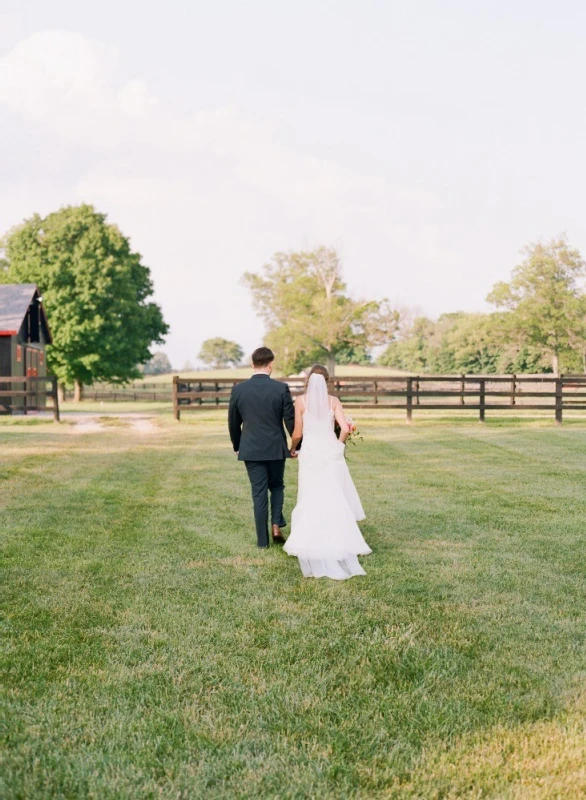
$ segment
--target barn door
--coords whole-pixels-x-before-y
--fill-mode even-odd
[[[25,373],[27,377],[32,377],[33,373],[32,361],[33,353],[32,349],[27,347],[25,350]]]
[[[39,352],[33,348],[27,347],[25,363],[27,377],[38,377],[39,357]],[[29,395],[26,399],[26,405],[29,407],[38,408],[39,404],[38,392],[39,384],[36,380],[27,385],[28,390],[36,389],[37,390],[36,394]]]

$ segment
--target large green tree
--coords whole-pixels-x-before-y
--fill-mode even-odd
[[[243,280],[252,293],[255,308],[267,325],[266,343],[276,351],[281,368],[286,372],[305,366],[316,360],[325,360],[332,375],[339,357],[344,359],[349,350],[363,351],[377,345],[388,343],[394,337],[398,322],[398,313],[390,309],[387,302],[357,300],[351,297],[343,280],[339,256],[334,249],[321,246],[312,251],[276,253],[259,274],[246,273]]]
[[[244,356],[244,351],[237,343],[220,337],[216,337],[204,341],[201,347],[198,357],[203,363],[218,368],[223,368],[232,365],[236,366],[240,364]]]
[[[51,370],[64,385],[75,385],[75,399],[81,399],[83,385],[90,385],[95,381],[122,382],[141,375],[137,365],[147,362],[151,356],[149,348],[154,343],[161,343],[168,329],[159,306],[150,300],[153,290],[149,268],[142,263],[141,256],[132,250],[128,239],[89,204],[75,207],[66,207],[43,218],[35,215],[7,234],[2,241],[8,266],[3,278],[8,282],[30,282],[38,285],[43,296],[53,336],[53,343],[48,349],[48,362]]]
[[[564,235],[545,243],[532,244],[525,249],[525,259],[514,269],[510,283],[501,282],[496,284],[486,299],[497,307],[506,310],[505,320],[507,339],[537,349],[550,358],[553,372],[559,374],[561,356],[574,351],[584,352],[586,340],[586,300],[581,283],[586,273],[586,263],[578,250],[570,247]]]

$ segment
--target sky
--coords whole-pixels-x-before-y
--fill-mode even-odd
[[[195,364],[202,341],[215,335],[235,340],[249,353],[262,342],[263,326],[240,279],[244,271],[259,271],[275,251],[327,245],[338,248],[349,290],[357,297],[380,299],[436,317],[444,311],[488,311],[485,298],[494,283],[508,278],[526,244],[565,232],[571,244],[586,253],[586,103],[586,4],[580,0],[277,0],[140,0],[101,0],[100,4],[65,0],[0,0],[0,235],[35,212],[45,214],[67,204],[92,203],[123,231],[151,269],[157,300],[171,329],[163,349],[178,370],[187,360]]]

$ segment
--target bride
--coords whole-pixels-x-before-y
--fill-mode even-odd
[[[304,577],[327,577],[340,580],[365,573],[356,556],[372,553],[362,536],[356,521],[366,518],[344,457],[345,443],[350,430],[345,418],[341,402],[328,394],[327,383],[329,376],[325,367],[316,364],[310,371],[305,394],[296,398],[295,409],[295,425],[291,446],[291,456],[296,457],[296,449],[303,436],[303,444],[299,454],[298,502],[292,514],[291,533],[284,547],[285,552],[298,558]],[[334,421],[340,426],[340,438],[335,437]]]

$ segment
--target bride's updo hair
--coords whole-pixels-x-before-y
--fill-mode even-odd
[[[314,374],[318,374],[322,375],[325,379],[327,384],[329,383],[329,373],[325,366],[318,364],[314,364],[311,368],[307,376],[305,384],[304,391],[307,392],[308,385],[310,377]]]

